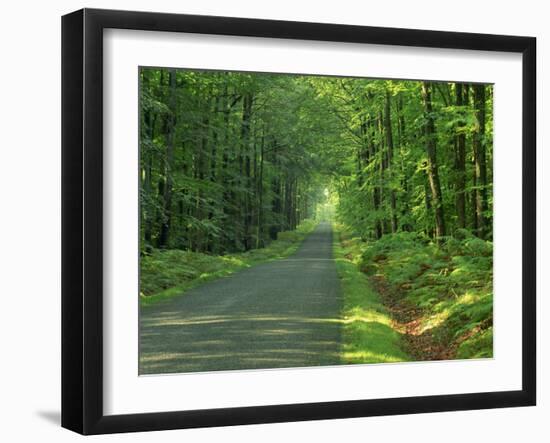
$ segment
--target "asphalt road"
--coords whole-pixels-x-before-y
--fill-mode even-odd
[[[148,374],[247,369],[297,367],[339,364],[340,336],[339,314],[341,309],[341,293],[335,263],[332,257],[332,229],[329,223],[321,223],[304,241],[296,253],[287,258],[255,266],[223,278],[206,283],[182,295],[161,303],[140,308],[140,374]]]

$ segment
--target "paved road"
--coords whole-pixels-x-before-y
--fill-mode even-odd
[[[329,223],[321,223],[305,240],[296,253],[284,259],[262,264],[205,284],[169,301],[142,308],[140,314],[140,373],[144,374],[264,368],[296,367],[339,364],[340,328],[338,321],[341,305],[340,286],[332,253],[332,230]]]

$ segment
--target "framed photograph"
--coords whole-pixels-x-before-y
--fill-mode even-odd
[[[62,426],[83,434],[93,434],[536,405],[536,321],[535,38],[236,18],[85,9],[62,17]]]

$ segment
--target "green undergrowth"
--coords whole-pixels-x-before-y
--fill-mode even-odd
[[[479,239],[463,229],[453,238],[447,238],[439,247],[422,234],[407,232],[385,235],[380,240],[366,243],[356,239],[355,248],[360,247],[362,251],[359,267],[368,275],[383,279],[397,297],[420,309],[421,315],[415,334],[429,333],[435,341],[453,350],[452,357],[460,359],[473,358],[490,358],[493,354],[493,290],[492,286],[493,274],[493,248],[491,242]]]
[[[349,244],[344,248],[340,242],[340,238],[337,231],[334,237],[333,249],[338,273],[341,283],[344,299],[343,316],[343,362],[348,364],[397,362],[410,360],[409,356],[401,350],[399,333],[393,329],[391,316],[381,302],[379,294],[374,290],[367,278],[359,269],[353,257],[358,257],[355,244]]]
[[[231,274],[237,271],[260,263],[287,257],[296,251],[304,239],[318,224],[312,220],[305,220],[293,231],[280,232],[277,239],[264,248],[251,250],[243,253],[228,254],[221,256],[175,249],[162,250],[154,249],[150,254],[140,257],[140,302],[142,306],[148,305],[181,294],[202,283]]]

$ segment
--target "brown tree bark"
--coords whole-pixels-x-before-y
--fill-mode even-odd
[[[166,248],[169,243],[169,238],[172,214],[172,191],[173,183],[172,174],[174,155],[174,146],[176,119],[176,70],[172,68],[169,72],[169,90],[168,105],[170,113],[167,119],[167,128],[165,144],[166,146],[166,156],[164,164],[164,172],[165,182],[162,187],[163,203],[163,214],[158,244],[159,248]]]
[[[426,123],[425,126],[426,150],[428,159],[427,170],[428,178],[432,196],[432,206],[434,211],[436,232],[435,233],[437,241],[446,234],[445,229],[445,223],[441,189],[439,175],[436,152],[436,136],[431,94],[431,84],[428,82],[422,82],[422,94],[424,105]]]
[[[147,195],[146,206],[142,210],[144,226],[144,240],[146,245],[150,247],[152,243],[153,220],[152,207],[148,200],[152,197],[152,168],[153,158],[151,145],[147,147],[142,146],[141,154],[144,159],[143,182],[143,190],[146,197]],[[144,127],[142,131],[143,136],[146,136],[152,146],[152,144],[155,136],[156,114],[154,114],[148,109],[144,114]],[[145,90],[149,89],[150,81],[148,75],[146,74],[147,70],[144,70],[142,74],[142,89]]]
[[[392,168],[394,144],[391,117],[391,100],[390,91],[386,89],[385,104],[385,110],[384,121],[387,150],[387,167],[389,171],[390,179],[389,178],[390,186],[390,196],[391,218],[391,227],[392,233],[396,233],[398,229],[397,207],[396,196],[396,192],[393,186],[392,175],[393,173]]]
[[[244,174],[244,187],[245,191],[242,196],[243,210],[243,241],[244,249],[248,250],[252,248],[251,226],[252,222],[252,216],[250,196],[251,186],[251,170],[250,147],[250,141],[251,125],[253,98],[252,94],[245,94],[243,101],[243,109],[241,129],[241,165],[244,163],[244,168],[241,167],[241,173]]]
[[[475,131],[473,135],[473,143],[476,183],[476,200],[475,204],[477,221],[478,235],[482,239],[486,237],[488,230],[488,226],[486,214],[488,207],[487,184],[487,176],[486,153],[484,137],[485,137],[485,122],[486,118],[485,105],[485,85],[474,85],[474,106],[477,122]]]
[[[400,166],[402,179],[400,184],[402,185],[401,211],[402,219],[407,217],[410,211],[409,204],[409,186],[408,173],[405,166],[403,149],[405,144],[406,123],[403,108],[403,97],[401,93],[397,102],[398,118],[397,122],[398,134],[398,141],[400,152],[401,163]],[[402,229],[405,231],[412,231],[413,227],[407,220],[406,222],[402,223]]]
[[[260,248],[264,246],[263,241],[263,179],[264,161],[264,157],[265,137],[263,133],[262,135],[260,145],[259,161],[258,170],[258,176],[256,184],[257,210],[257,220],[256,243],[256,248]]]
[[[381,200],[381,195],[379,182],[379,178],[378,174],[374,179],[373,194],[373,206],[376,213],[375,224],[375,236],[378,240],[382,237],[383,233],[382,224],[378,213],[380,208]],[[369,117],[367,121],[367,129],[369,141],[369,156],[372,161],[376,161],[376,157],[378,153],[377,145],[375,141],[376,131],[376,121],[373,117]]]
[[[457,134],[455,140],[456,151],[455,152],[455,172],[456,176],[455,191],[455,202],[457,217],[457,227],[462,229],[466,228],[466,144],[466,135],[464,131],[465,122],[461,119],[457,126]],[[457,82],[455,91],[456,99],[456,105],[461,108],[464,104],[463,85]]]

